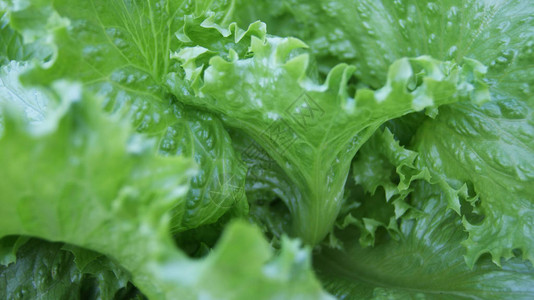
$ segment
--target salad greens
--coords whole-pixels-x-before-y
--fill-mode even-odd
[[[534,298],[534,5],[522,0],[357,1],[339,0],[244,1],[240,0],[73,0],[0,0],[0,271],[0,297],[10,299],[526,299]]]

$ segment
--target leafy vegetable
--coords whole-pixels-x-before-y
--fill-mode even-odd
[[[295,233],[309,243],[317,243],[325,237],[338,213],[342,200],[343,188],[352,156],[376,128],[386,121],[404,114],[427,107],[457,101],[466,85],[473,86],[477,84],[464,81],[467,77],[476,79],[479,75],[477,63],[468,64],[463,68],[453,64],[440,63],[426,57],[409,60],[400,60],[391,66],[388,83],[379,91],[360,90],[352,99],[345,88],[353,69],[345,65],[340,65],[333,69],[324,85],[319,85],[304,76],[307,65],[308,56],[303,54],[286,61],[291,51],[304,46],[300,41],[293,39],[266,38],[265,42],[252,36],[251,50],[255,55],[251,58],[239,60],[236,53],[230,55],[230,63],[219,57],[212,58],[204,76],[205,83],[201,90],[203,97],[192,98],[192,103],[221,113],[226,123],[243,130],[260,144],[276,162],[298,188],[298,195],[283,198],[290,210],[295,221]],[[419,85],[408,90],[409,81],[414,74],[413,68],[421,69]]]
[[[464,223],[471,237],[465,241],[468,265],[472,266],[480,255],[487,252],[491,254],[495,263],[499,264],[501,257],[509,258],[514,256],[513,249],[520,249],[524,258],[534,262],[532,250],[534,245],[530,233],[533,228],[531,220],[534,215],[532,204],[534,188],[530,183],[534,180],[534,158],[533,154],[534,144],[532,138],[534,127],[531,104],[514,101],[496,101],[483,106],[479,112],[468,106],[456,106],[452,109],[443,109],[438,118],[421,126],[418,133],[425,136],[425,139],[418,139],[417,148],[421,155],[421,161],[434,172],[439,172],[435,176],[449,198],[449,206],[459,210],[460,204],[456,195],[464,183],[469,184],[467,194],[473,206],[473,212],[484,217],[479,223],[465,218]],[[434,139],[439,136],[439,140]]]
[[[444,299],[478,299],[501,298],[528,299],[532,294],[532,281],[534,277],[530,263],[522,262],[518,259],[513,259],[501,268],[492,263],[487,257],[483,258],[471,269],[462,258],[464,251],[461,243],[467,236],[462,230],[461,220],[452,210],[447,210],[445,197],[437,187],[418,183],[414,188],[414,205],[422,211],[423,215],[417,220],[403,220],[400,225],[400,237],[398,241],[390,240],[384,241],[372,248],[363,248],[354,242],[349,242],[342,251],[329,249],[316,256],[316,269],[328,289],[341,298],[411,299],[415,298]],[[354,230],[348,230],[342,234],[349,238],[355,234]]]
[[[135,292],[133,286],[127,285],[129,277],[122,269],[104,256],[84,249],[73,248],[72,246],[64,246],[60,243],[49,243],[39,240],[30,240],[21,247],[17,254],[19,258],[16,264],[10,264],[2,273],[1,293],[3,298],[10,298],[14,297],[23,298],[56,299],[60,298],[75,299],[80,299],[84,297],[112,299],[128,295],[134,296]]]
[[[0,247],[0,296],[9,299],[330,299],[411,299],[415,298],[524,299],[533,298],[534,162],[534,7],[524,0],[367,1],[329,0],[300,1],[181,0],[41,1],[0,0]]]

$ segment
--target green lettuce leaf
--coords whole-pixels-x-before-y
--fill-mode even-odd
[[[489,218],[476,228],[466,220],[466,226],[471,234],[466,244],[469,250],[468,261],[471,265],[481,253],[490,252],[498,264],[501,256],[510,257],[514,248],[524,249],[524,258],[532,259],[530,235],[532,225],[530,220],[532,192],[526,184],[530,179],[533,151],[530,143],[533,117],[530,112],[534,95],[534,68],[532,68],[534,39],[534,7],[527,2],[514,0],[486,1],[356,1],[326,1],[290,1],[285,13],[293,14],[296,21],[308,23],[310,30],[301,32],[302,36],[320,56],[336,56],[336,61],[351,62],[357,66],[356,76],[370,86],[379,87],[385,82],[389,65],[397,59],[406,56],[430,55],[435,58],[460,62],[468,58],[475,59],[488,66],[486,82],[491,92],[491,98],[499,103],[480,108],[470,105],[454,105],[442,109],[444,116],[439,116],[436,121],[428,120],[417,135],[416,148],[425,158],[420,166],[432,168],[435,181],[448,181],[447,185],[442,184],[450,199],[449,207],[461,212],[457,194],[470,199],[476,194],[484,210],[476,209],[474,213]],[[499,175],[474,175],[494,164],[507,170]],[[501,176],[508,177],[509,187],[489,185],[478,177],[502,183]],[[519,136],[519,138],[497,138],[498,132],[504,132],[509,136]],[[505,203],[506,209],[499,209],[495,203]],[[321,15],[318,19],[310,18],[312,14]],[[493,238],[497,235],[503,237],[499,241]],[[471,157],[480,154],[481,158]]]
[[[461,62],[464,57],[475,59],[490,67],[489,76],[497,86],[514,85],[516,93],[520,93],[522,89],[528,89],[529,82],[518,81],[514,82],[514,78],[525,72],[532,72],[529,66],[532,59],[534,42],[533,19],[534,8],[527,2],[518,0],[420,1],[415,0],[381,1],[318,0],[312,1],[289,0],[274,6],[282,9],[262,9],[262,5],[245,5],[244,9],[253,10],[258,19],[273,20],[287,20],[284,27],[273,24],[274,34],[282,30],[293,29],[285,34],[300,37],[324,60],[335,58],[336,62],[345,62],[357,65],[356,75],[359,79],[376,88],[380,87],[387,79],[389,65],[399,58],[429,55],[437,59]],[[301,26],[289,26],[296,22]],[[237,12],[237,16],[244,15]]]
[[[123,299],[122,295],[135,293],[133,287],[127,285],[129,275],[122,269],[105,257],[97,253],[92,253],[93,259],[80,269],[75,262],[78,258],[61,243],[51,243],[35,239],[28,240],[26,237],[27,242],[17,251],[18,261],[5,267],[0,267],[0,297],[7,299]]]
[[[49,97],[42,90],[35,88],[27,88],[23,87],[19,80],[20,74],[27,70],[28,64],[14,61],[0,67],[0,103],[8,104],[12,107],[24,112],[24,116],[25,122],[32,124],[44,123],[44,121],[50,113],[50,109],[49,106],[54,106],[54,103],[50,101]],[[2,107],[0,107],[0,136],[3,130],[2,113],[1,114]]]
[[[314,256],[314,265],[326,289],[341,299],[513,299],[531,299],[534,295],[534,270],[531,264],[515,258],[503,263],[502,267],[495,266],[488,257],[484,257],[472,269],[465,264],[462,256],[466,250],[460,243],[467,237],[462,228],[461,218],[454,212],[446,209],[447,204],[446,195],[440,192],[440,188],[418,181],[412,194],[414,205],[422,211],[423,215],[415,220],[402,219],[400,226],[400,238],[394,241],[386,237],[372,247],[362,248],[354,238],[355,232],[349,230],[337,236],[345,243],[345,251],[325,248]]]
[[[27,35],[51,35],[55,51],[51,61],[32,67],[22,75],[22,81],[31,84],[47,85],[58,78],[81,81],[86,89],[96,93],[105,100],[104,105],[108,111],[120,114],[129,119],[139,132],[158,138],[161,152],[167,155],[186,155],[194,158],[201,171],[193,178],[186,202],[174,208],[173,230],[180,231],[215,222],[234,205],[241,210],[240,214],[245,214],[247,210],[244,186],[245,167],[231,147],[231,140],[219,120],[210,114],[187,109],[176,103],[176,98],[168,92],[163,81],[167,73],[180,67],[170,59],[170,52],[180,48],[183,43],[176,39],[175,33],[184,27],[184,15],[196,11],[184,2],[174,1],[135,3],[120,1],[73,2],[69,1],[42,1],[14,8],[10,11],[12,25]],[[61,19],[46,30],[24,19],[39,13],[47,21]],[[31,89],[24,88],[23,92],[30,93]]]
[[[381,1],[315,0],[254,1],[232,0],[91,0],[0,0],[0,253],[0,298],[70,298],[229,299],[330,299],[311,270],[319,273],[323,286],[339,298],[411,299],[415,298],[526,299],[534,298],[533,211],[534,153],[534,6],[520,0]],[[311,249],[287,237],[288,233],[315,247],[313,267],[310,262]]]
[[[268,37],[264,41],[252,35],[250,48],[254,55],[249,58],[239,58],[235,51],[229,50],[230,62],[218,57],[212,58],[203,76],[204,82],[198,97],[186,98],[188,104],[199,106],[219,113],[226,123],[243,131],[252,138],[274,159],[290,181],[298,190],[298,195],[288,190],[283,198],[291,213],[294,221],[293,233],[312,245],[320,241],[331,229],[342,203],[343,189],[353,155],[375,130],[386,121],[408,113],[468,98],[483,101],[487,95],[479,77],[485,70],[473,60],[462,66],[445,62],[439,62],[426,57],[399,60],[391,66],[388,83],[381,89],[376,91],[365,89],[359,90],[353,98],[348,94],[347,83],[355,69],[346,65],[340,65],[332,69],[325,83],[320,85],[305,76],[308,63],[308,54],[292,55],[293,51],[306,46],[301,41],[291,38]]]
[[[480,110],[467,105],[459,105],[449,108],[443,107],[436,119],[423,124],[418,133],[416,147],[421,156],[420,164],[430,168],[435,181],[439,182],[448,195],[449,206],[460,212],[460,196],[469,200],[473,206],[473,212],[483,217],[483,221],[464,219],[464,223],[469,234],[469,239],[463,243],[467,246],[467,262],[471,267],[482,253],[490,253],[498,265],[501,257],[508,258],[514,256],[513,249],[520,249],[524,258],[534,262],[534,241],[531,234],[534,229],[534,187],[532,183],[534,179],[534,111],[532,102],[508,101],[486,103]]]
[[[414,180],[421,179],[430,180],[430,175],[427,169],[419,169],[415,162],[419,153],[403,148],[387,128],[378,131],[363,145],[353,161],[352,168],[353,178],[349,178],[357,185],[352,189],[359,188],[366,194],[357,191],[346,200],[344,216],[338,223],[338,227],[344,228],[352,224],[360,229],[359,241],[362,246],[370,246],[374,244],[377,230],[381,227],[387,230],[394,239],[398,236],[398,227],[397,220],[404,216],[408,218],[418,216],[418,211],[413,209],[407,198],[413,190],[411,184]]]
[[[25,244],[29,239],[28,237],[18,236],[8,236],[0,239],[0,265],[8,266],[11,263],[16,262],[16,254],[19,248]]]
[[[185,199],[188,179],[195,171],[191,161],[175,156],[157,156],[155,145],[141,135],[132,135],[129,121],[105,113],[99,108],[100,104],[88,94],[84,94],[79,85],[57,82],[52,87],[55,92],[52,99],[61,103],[63,113],[57,115],[56,126],[44,132],[27,123],[10,108],[4,114],[4,132],[0,140],[0,161],[3,166],[0,175],[5,179],[0,183],[1,205],[6,208],[0,212],[0,237],[11,235],[23,235],[64,242],[104,254],[129,272],[135,285],[151,299],[188,298],[204,297],[223,299],[250,299],[253,295],[260,299],[285,298],[328,299],[310,269],[309,251],[300,247],[298,242],[286,240],[278,256],[266,242],[258,229],[242,222],[231,224],[212,253],[200,261],[191,260],[175,247],[169,231],[171,209]],[[78,264],[83,270],[87,265],[87,256]]]
[[[411,191],[410,184],[413,180],[425,178],[428,179],[429,175],[423,170],[418,170],[416,164],[418,153],[404,148],[395,139],[394,135],[387,128],[383,131],[377,131],[362,147],[353,163],[353,173],[356,184],[361,185],[368,194],[375,194],[379,187],[384,191],[386,201],[390,202],[394,202],[398,200],[404,200]],[[399,211],[395,215],[399,217],[405,212]]]

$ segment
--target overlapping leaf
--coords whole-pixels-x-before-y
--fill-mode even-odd
[[[502,268],[494,265],[487,256],[472,268],[466,265],[462,257],[465,251],[461,243],[466,237],[462,227],[461,219],[454,211],[446,209],[447,203],[445,195],[437,188],[418,181],[412,194],[414,205],[424,213],[416,220],[402,219],[399,240],[383,239],[377,242],[374,247],[362,248],[353,237],[355,232],[346,232],[337,236],[344,242],[345,248],[341,250],[324,249],[314,257],[315,266],[327,290],[342,299],[496,299],[531,299],[534,294],[534,271],[530,263],[514,259],[502,264]]]
[[[273,23],[274,34],[278,31],[304,39],[318,55],[323,56],[326,61],[334,57],[339,62],[349,62],[357,66],[356,73],[359,79],[376,88],[380,87],[386,80],[389,65],[399,58],[429,55],[437,59],[461,61],[465,56],[476,59],[491,67],[488,74],[496,86],[519,93],[533,83],[515,80],[532,70],[531,65],[534,42],[532,7],[528,2],[517,0],[451,1],[419,1],[415,0],[377,1],[320,0],[312,1],[288,0],[283,4],[273,5],[276,9],[262,9],[262,5],[243,5],[243,8],[252,10],[258,19],[282,21],[286,26],[277,26]],[[245,14],[237,12],[238,17]]]
[[[340,64],[331,71],[326,82],[321,86],[305,76],[308,63],[308,54],[294,56],[292,51],[306,46],[301,41],[290,38],[267,38],[263,41],[253,35],[251,44],[252,58],[239,58],[236,52],[230,51],[230,62],[218,57],[212,58],[204,74],[204,85],[200,90],[200,98],[186,99],[190,104],[207,108],[220,114],[225,122],[246,132],[275,160],[288,177],[299,189],[299,195],[285,195],[285,201],[295,221],[294,233],[311,243],[319,242],[331,228],[340,208],[346,176],[349,170],[351,158],[377,127],[388,120],[410,112],[457,101],[461,98],[485,99],[486,94],[479,78],[483,70],[475,61],[469,61],[463,66],[435,61],[427,57],[399,60],[391,66],[387,84],[379,91],[359,90],[353,98],[348,94],[346,85],[353,71],[352,67]],[[187,56],[184,61],[192,58]]]
[[[495,263],[500,263],[500,257],[513,257],[513,250],[517,248],[521,250],[524,258],[534,261],[532,233],[534,229],[534,188],[532,184],[534,177],[534,119],[532,105],[518,101],[490,102],[477,111],[468,106],[457,105],[453,108],[443,108],[438,117],[433,121],[424,123],[418,133],[417,149],[421,156],[421,164],[430,167],[436,180],[440,182],[449,197],[449,205],[459,211],[460,207],[459,196],[463,188],[464,198],[471,199],[476,213],[485,218],[479,223],[474,223],[470,220],[464,220],[467,231],[471,234],[465,244],[468,250],[467,257],[468,265],[472,265],[482,253],[490,252]]]
[[[235,205],[241,208],[241,213],[247,212],[243,187],[245,168],[231,147],[229,137],[219,120],[211,115],[186,109],[176,104],[176,98],[168,93],[163,80],[168,72],[177,70],[178,66],[170,59],[170,52],[180,48],[183,43],[174,36],[185,25],[185,15],[197,11],[202,16],[205,8],[193,7],[186,1],[150,1],[139,3],[124,1],[81,1],[77,3],[70,1],[44,1],[26,6],[14,3],[10,12],[12,25],[27,36],[48,35],[52,37],[55,52],[51,61],[34,67],[23,76],[25,83],[46,85],[57,78],[77,80],[84,83],[84,88],[95,92],[105,100],[104,105],[107,110],[124,115],[131,120],[138,131],[158,137],[161,151],[167,155],[183,154],[194,158],[202,170],[194,179],[185,204],[175,208],[174,229],[180,231],[215,222],[221,216]],[[36,22],[26,22],[29,17],[39,14],[48,27],[34,26]]]
[[[353,177],[349,180],[354,180],[356,185],[353,189],[361,188],[365,194],[355,192],[349,196],[345,204],[348,211],[343,212],[345,216],[337,226],[344,228],[352,224],[356,225],[361,231],[359,240],[362,246],[374,245],[375,240],[375,234],[380,227],[387,229],[393,237],[398,236],[398,226],[397,221],[401,216],[414,217],[417,213],[406,199],[413,190],[411,186],[412,181],[420,179],[428,180],[430,176],[427,169],[419,169],[416,165],[417,153],[402,147],[389,130],[377,131],[361,148],[352,164]]]
[[[129,276],[126,272],[102,255],[85,250],[86,257],[90,256],[82,268],[74,261],[80,258],[64,248],[62,243],[49,243],[39,240],[26,238],[27,243],[21,247],[17,254],[18,258],[17,262],[4,267],[0,265],[0,295],[6,299],[14,298],[27,299],[125,299],[128,294],[135,295],[135,291],[131,285],[127,285]]]
[[[491,97],[499,103],[482,109],[475,106],[451,106],[445,113],[450,119],[439,117],[432,126],[429,120],[424,128],[435,128],[418,134],[419,151],[424,151],[429,165],[447,166],[458,170],[454,173],[434,167],[434,176],[448,178],[448,182],[455,181],[451,186],[444,188],[450,193],[457,194],[462,184],[467,184],[461,192],[469,199],[467,186],[472,183],[482,205],[488,207],[483,214],[494,220],[504,220],[517,213],[516,209],[526,208],[527,216],[532,204],[524,199],[532,199],[533,192],[528,190],[517,193],[521,189],[523,178],[517,183],[500,189],[505,198],[498,193],[490,192],[480,180],[473,180],[464,174],[476,174],[494,163],[511,167],[503,173],[520,179],[522,174],[531,172],[526,170],[516,172],[512,170],[515,166],[529,169],[527,160],[534,155],[530,144],[517,139],[503,141],[495,137],[496,132],[506,132],[503,136],[530,136],[532,116],[529,112],[534,95],[533,83],[534,73],[533,63],[534,30],[533,6],[524,1],[509,0],[493,1],[333,1],[328,0],[315,2],[288,1],[292,4],[286,7],[286,13],[293,14],[296,21],[307,23],[312,30],[300,32],[318,54],[327,57],[335,56],[337,61],[350,61],[358,66],[357,77],[368,85],[379,87],[386,79],[387,68],[396,59],[406,56],[428,55],[441,59],[453,59],[459,62],[467,57],[476,59],[488,66],[487,83],[491,92]],[[482,252],[493,252],[495,261],[499,262],[501,254],[507,258],[514,247],[528,249],[532,248],[524,234],[529,237],[533,224],[528,217],[519,217],[511,223],[493,222],[494,229],[475,230],[468,225],[473,240],[493,240],[497,231],[506,237],[498,245],[469,241],[471,264]],[[519,113],[522,120],[518,127],[509,127],[507,119],[517,119],[503,115]],[[448,137],[449,128],[457,134],[449,140],[447,147],[443,147],[441,133]],[[507,225],[519,226],[518,222],[527,227],[513,235]],[[526,157],[510,161],[517,149]],[[481,154],[481,159],[473,159],[466,166],[464,158]],[[450,203],[450,207],[460,212],[460,203],[456,200]],[[496,202],[509,208],[507,214],[496,208]],[[318,20],[309,17],[312,13],[322,15]],[[494,116],[486,110],[494,111]],[[324,43],[325,37],[330,43]],[[499,107],[503,107],[502,115]]]
[[[274,256],[274,252],[263,238],[260,231],[244,223],[236,223],[230,226],[214,251],[202,261],[190,260],[176,248],[171,238],[169,228],[171,208],[183,201],[187,191],[187,183],[194,169],[191,162],[176,156],[165,157],[157,156],[155,146],[141,136],[131,134],[129,123],[107,115],[101,111],[97,102],[88,95],[80,95],[80,86],[60,82],[53,85],[56,94],[61,94],[65,110],[57,116],[56,126],[45,132],[37,131],[9,108],[4,115],[4,132],[0,140],[0,160],[3,167],[0,174],[4,180],[0,183],[1,205],[6,208],[0,212],[0,237],[11,235],[27,235],[55,241],[60,241],[102,253],[115,260],[130,273],[136,286],[151,299],[191,298],[204,297],[222,299],[248,299],[253,296],[260,299],[284,298],[321,299],[329,298],[321,289],[310,270],[308,251],[301,249],[297,243],[286,240],[279,256]]]

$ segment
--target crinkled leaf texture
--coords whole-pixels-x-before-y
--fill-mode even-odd
[[[357,66],[356,76],[365,83],[377,88],[386,81],[389,65],[399,58],[425,55],[429,55],[437,59],[461,61],[466,57],[476,59],[491,68],[488,73],[495,85],[506,88],[513,84],[515,92],[520,94],[522,89],[528,88],[532,81],[517,80],[522,73],[533,72],[528,62],[532,62],[534,8],[529,1],[513,0],[459,0],[437,1],[402,0],[395,1],[371,0],[354,1],[348,0],[286,0],[284,4],[269,5],[269,9],[264,9],[262,5],[246,5],[240,6],[250,10],[261,20],[272,20],[274,24],[267,24],[274,34],[280,32],[303,39],[317,55],[321,56],[320,62],[331,60],[349,62]],[[243,16],[238,7],[236,16]]]
[[[22,86],[19,80],[19,76],[27,69],[28,64],[26,63],[12,61],[8,64],[0,67],[0,103],[9,103],[10,106],[24,112],[24,116],[25,122],[32,124],[40,124],[42,129],[44,126],[44,121],[49,113],[49,106],[54,106],[54,103],[49,102],[46,93],[36,88],[27,88]],[[0,135],[3,130],[3,123],[0,122]],[[1,106],[0,109],[0,120],[3,118],[1,112]]]
[[[53,241],[61,241],[107,255],[130,273],[136,286],[151,299],[198,298],[217,299],[284,298],[307,299],[328,299],[310,269],[309,252],[301,248],[298,242],[285,239],[280,254],[276,255],[257,229],[241,222],[231,224],[211,254],[201,261],[191,260],[176,248],[171,238],[169,228],[171,208],[184,199],[187,192],[187,183],[195,169],[191,161],[175,156],[157,156],[155,145],[142,136],[132,134],[129,122],[102,112],[97,101],[89,95],[82,93],[80,85],[58,82],[52,85],[54,93],[50,97],[61,104],[57,118],[48,131],[38,131],[10,108],[4,110],[4,131],[0,141],[0,161],[3,167],[0,174],[4,180],[0,183],[1,205],[6,208],[0,212],[0,236],[15,235],[33,236]]]
[[[437,118],[423,124],[418,133],[416,148],[421,156],[421,165],[427,166],[431,169],[435,181],[440,183],[448,197],[450,207],[460,212],[459,196],[470,201],[473,206],[473,212],[483,217],[483,221],[464,219],[465,226],[470,235],[465,244],[468,250],[467,263],[472,266],[481,254],[489,252],[492,256],[495,263],[499,264],[501,257],[512,258],[514,249],[520,249],[524,258],[534,262],[534,241],[533,237],[534,225],[534,157],[534,104],[517,101],[500,101],[486,104],[480,109],[459,105],[449,108],[442,108]]]
[[[22,81],[28,84],[47,85],[55,79],[69,79],[83,82],[86,89],[93,91],[104,99],[104,106],[108,111],[120,114],[129,119],[139,132],[156,137],[159,141],[160,151],[166,155],[184,155],[193,158],[200,168],[198,174],[193,177],[186,201],[174,208],[172,227],[174,231],[178,232],[215,222],[223,215],[231,210],[237,215],[246,214],[247,207],[244,188],[245,167],[233,150],[229,136],[218,119],[211,114],[199,112],[176,103],[176,98],[170,94],[163,81],[167,73],[179,67],[170,59],[171,50],[179,49],[183,43],[173,35],[184,26],[184,15],[193,12],[194,7],[182,1],[150,1],[135,3],[124,1],[42,1],[24,5],[14,5],[11,12],[11,24],[27,36],[40,35],[50,35],[55,50],[52,60],[29,68],[22,76]],[[35,16],[39,13],[42,17],[42,27],[26,21],[27,16]],[[32,89],[20,88],[15,92],[30,93]]]
[[[17,250],[18,261],[5,267],[0,266],[0,296],[5,299],[19,298],[20,299],[124,299],[129,296],[133,297],[136,293],[132,285],[128,285],[129,274],[103,255],[90,251],[70,246],[67,247],[61,243],[51,243],[40,240],[23,237],[27,241]],[[21,237],[10,236],[1,240],[14,238],[20,240]]]
[[[50,53],[50,49],[47,48],[45,44],[41,43],[43,41],[36,41],[32,43],[25,44],[21,35],[19,34],[9,26],[9,21],[8,14],[2,11],[0,6],[0,66],[7,65],[11,60],[22,61],[33,59],[43,59]]]
[[[250,49],[254,56],[241,59],[235,51],[229,50],[228,61],[219,56],[213,57],[203,76],[204,83],[199,92],[199,96],[185,99],[188,103],[219,113],[226,123],[243,131],[252,138],[273,158],[292,184],[297,187],[296,193],[288,190],[283,198],[291,213],[294,221],[293,233],[312,245],[321,241],[331,229],[342,203],[343,189],[350,167],[350,161],[359,148],[382,123],[411,112],[435,107],[467,98],[480,101],[487,99],[487,91],[480,81],[484,68],[475,61],[468,61],[463,65],[436,61],[428,57],[397,60],[390,68],[387,82],[384,87],[376,91],[361,89],[351,98],[346,85],[355,69],[342,63],[331,70],[324,84],[318,84],[305,75],[309,58],[308,54],[295,55],[306,45],[294,38],[267,37],[262,39],[252,35]],[[191,53],[183,54],[184,68],[190,68]],[[180,87],[177,81],[175,89]],[[170,77],[171,85],[174,78]]]
[[[410,183],[419,179],[430,180],[430,175],[427,169],[419,169],[416,163],[418,153],[402,147],[388,128],[376,130],[374,135],[363,145],[353,161],[352,168],[353,175],[348,179],[354,181],[355,186],[348,189],[350,192],[344,205],[342,217],[338,222],[338,227],[344,228],[350,225],[356,225],[360,230],[359,240],[362,246],[374,245],[376,232],[380,227],[384,228],[395,238],[398,234],[398,227],[397,220],[402,217],[416,217],[419,211],[413,208],[407,199],[413,190]]]
[[[338,61],[350,61],[357,66],[356,75],[363,83],[379,88],[386,80],[388,67],[395,60],[405,56],[430,55],[435,58],[460,62],[468,58],[475,59],[488,66],[486,82],[496,103],[483,107],[461,105],[444,108],[443,116],[438,117],[433,125],[431,120],[427,121],[418,135],[417,147],[425,156],[424,162],[433,170],[434,182],[447,180],[448,186],[442,185],[450,197],[449,207],[461,212],[456,194],[460,192],[468,199],[478,195],[479,205],[474,212],[487,217],[480,225],[466,220],[466,227],[471,234],[466,244],[469,250],[468,260],[471,265],[481,253],[490,252],[497,264],[501,257],[510,257],[514,248],[521,248],[525,258],[532,260],[531,239],[534,223],[530,221],[534,194],[529,186],[533,153],[531,142],[533,117],[530,111],[534,100],[534,67],[534,6],[528,1],[513,0],[461,1],[457,0],[432,2],[408,0],[394,1],[366,1],[321,0],[317,1],[288,1],[285,12],[293,15],[296,22],[306,24],[309,29],[293,33],[307,41],[318,55]],[[499,182],[499,187],[487,182],[492,181]],[[315,14],[320,18],[310,18]]]
[[[325,249],[314,256],[314,265],[326,289],[341,299],[531,299],[534,295],[534,270],[529,262],[521,262],[517,257],[503,263],[502,267],[494,265],[488,257],[484,257],[471,269],[462,258],[465,250],[461,243],[466,237],[462,227],[461,219],[454,211],[446,209],[447,204],[446,195],[437,187],[418,181],[412,194],[414,205],[422,211],[422,216],[416,220],[402,219],[400,226],[400,236],[398,240],[384,239],[377,241],[374,247],[363,248],[353,237],[356,232],[350,230],[338,235],[345,245],[344,250]]]

